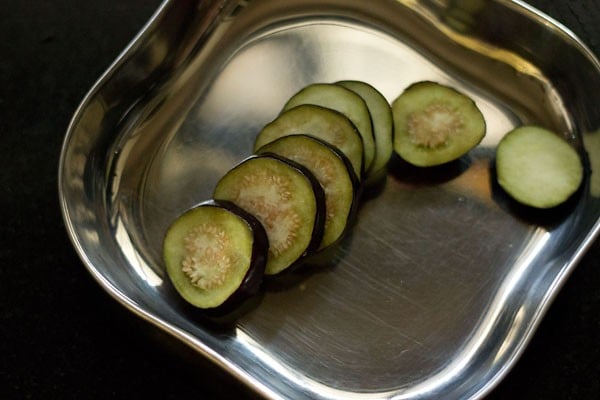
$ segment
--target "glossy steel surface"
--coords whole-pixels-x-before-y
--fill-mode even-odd
[[[112,296],[137,314],[186,343],[268,398],[320,398],[473,399],[482,397],[502,378],[521,352],[557,291],[599,230],[600,182],[596,171],[588,174],[581,192],[563,208],[547,213],[532,213],[511,203],[493,182],[493,150],[504,133],[520,123],[538,123],[566,134],[594,171],[600,160],[600,63],[569,32],[521,2],[493,1],[403,0],[306,0],[194,1],[166,1],[144,30],[92,89],[75,114],[65,140],[60,168],[60,194],[66,224],[75,246],[89,271]],[[280,111],[287,98],[307,83],[359,79],[377,86],[391,102],[411,82],[428,79],[458,87],[476,100],[488,123],[488,134],[479,147],[446,169],[418,170],[393,159],[384,183],[364,200],[352,231],[327,263],[298,276],[290,285],[269,285],[233,326],[216,327],[188,311],[167,281],[161,259],[161,242],[167,226],[183,210],[210,197],[217,180],[238,161],[250,154],[255,134]]]

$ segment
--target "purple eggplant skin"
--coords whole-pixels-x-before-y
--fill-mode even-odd
[[[230,313],[240,306],[242,302],[255,295],[259,292],[263,282],[264,274],[269,246],[268,238],[265,229],[258,219],[253,215],[229,201],[211,199],[198,204],[192,208],[201,207],[216,207],[224,209],[239,217],[248,225],[253,236],[250,265],[238,288],[220,305],[210,308],[201,308],[190,304],[191,307],[208,317],[219,317]]]

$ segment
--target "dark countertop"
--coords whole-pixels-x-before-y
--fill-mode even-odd
[[[57,166],[62,139],[72,114],[89,88],[147,20],[159,4],[159,0],[110,0],[87,2],[77,0],[13,1],[0,0],[0,118],[1,165],[0,176],[2,222],[0,256],[0,399],[51,398],[69,399],[152,398],[250,398],[248,391],[223,372],[160,333],[119,305],[102,290],[83,267],[71,246],[60,215],[57,190]],[[600,397],[600,240],[596,240],[560,292],[519,362],[488,399],[588,399]],[[529,1],[562,22],[584,40],[596,54],[600,55],[600,4],[595,0]]]

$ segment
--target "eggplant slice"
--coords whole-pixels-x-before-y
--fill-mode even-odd
[[[454,160],[462,156],[479,144],[485,135],[486,125],[483,115],[473,100],[469,97],[453,88],[429,81],[422,81],[411,85],[393,102],[392,107],[394,122],[394,149],[398,155],[406,161],[416,166],[425,167],[443,164]]]
[[[198,308],[216,312],[229,310],[247,298],[257,293],[260,288],[265,269],[269,245],[267,235],[263,227],[256,218],[231,202],[223,201],[207,201],[185,212],[171,224],[166,234],[163,245],[163,256],[169,278],[180,295],[189,303]]]
[[[559,205],[568,200],[577,190],[582,183],[584,171],[581,159],[575,149],[565,140],[553,132],[540,127],[527,125],[516,128],[505,135],[498,145],[496,155],[496,171],[498,183],[512,198],[525,205],[537,208],[551,208]]]
[[[214,193],[214,199],[231,201],[256,217],[264,226],[270,243],[265,274],[274,275],[299,264],[303,257],[313,253],[320,245],[323,235],[325,216],[325,196],[322,188],[312,173],[302,165],[275,155],[252,155],[225,174],[217,184]]]
[[[344,154],[329,144],[317,138],[307,135],[291,135],[285,136],[265,145],[258,150],[259,154],[274,153],[299,163],[309,169],[317,179],[323,188],[325,195],[325,201],[326,217],[323,238],[319,246],[319,250],[329,247],[339,241],[343,236],[354,217],[359,199],[359,182],[349,161]]]

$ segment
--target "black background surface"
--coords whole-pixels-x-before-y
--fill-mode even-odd
[[[60,214],[57,190],[57,168],[61,143],[71,116],[89,88],[145,23],[159,4],[158,0],[106,0],[89,2],[77,0],[13,1],[0,0],[0,202],[1,221],[0,272],[0,399],[21,399],[202,398],[251,398],[251,394],[229,376],[131,314],[107,295],[85,270],[70,244]],[[562,289],[519,362],[488,399],[600,399],[600,243],[597,239]],[[596,54],[600,56],[600,4],[597,0],[557,1],[531,0],[531,4],[540,8],[573,30]]]

